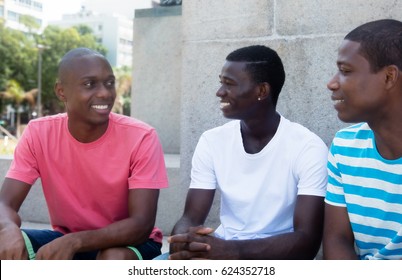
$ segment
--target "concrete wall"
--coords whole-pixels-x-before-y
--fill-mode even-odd
[[[326,87],[326,83],[336,71],[337,49],[346,33],[355,27],[367,21],[383,18],[391,18],[402,19],[402,6],[397,0],[357,0],[353,1],[343,0],[336,1],[322,0],[223,0],[219,1],[209,0],[183,1],[182,21],[183,39],[181,105],[181,187],[188,186],[192,155],[199,137],[203,131],[226,122],[220,113],[218,99],[215,95],[219,85],[218,76],[227,54],[237,48],[253,44],[264,44],[277,50],[283,61],[287,75],[286,81],[278,103],[278,111],[291,120],[301,123],[320,136],[328,146],[334,134],[340,128],[347,125],[338,120],[330,99],[330,94]],[[212,217],[210,222],[217,222]]]
[[[45,224],[50,222],[48,212],[44,198],[40,180],[37,180],[31,189],[26,199],[22,205],[19,212],[22,220],[34,223],[45,223]],[[8,170],[12,160],[12,158],[6,158],[2,157],[0,160],[0,176],[2,182]]]
[[[395,0],[357,0],[353,1],[341,0],[335,2],[327,0],[220,0],[184,0],[182,7],[144,10],[137,13],[141,17],[134,20],[134,39],[136,46],[134,50],[135,64],[133,76],[134,80],[134,115],[154,125],[159,132],[164,146],[169,154],[171,145],[180,147],[180,181],[172,185],[164,198],[171,204],[168,211],[174,216],[180,216],[183,209],[185,197],[190,180],[191,158],[198,139],[203,131],[227,122],[220,114],[218,98],[214,95],[219,86],[218,76],[227,54],[237,48],[254,44],[265,44],[275,49],[282,58],[287,75],[285,85],[279,98],[278,111],[291,120],[301,123],[317,134],[329,145],[334,134],[339,128],[347,126],[338,120],[332,106],[326,84],[336,70],[337,49],[343,38],[351,29],[367,21],[383,18],[402,18],[402,6]],[[214,226],[218,225],[219,193],[207,221],[208,225]],[[182,9],[180,19],[168,16],[168,9],[177,14],[177,9]],[[174,45],[175,53],[167,52],[165,47]],[[151,95],[162,92],[164,97]],[[174,137],[170,136],[170,131],[174,131]],[[180,112],[179,121],[176,113]],[[172,224],[176,220],[171,218]]]
[[[136,10],[134,21],[134,27],[133,70],[132,99],[132,106],[131,111],[133,116],[146,122],[153,126],[158,132],[165,153],[170,154],[179,154],[180,150],[180,122],[181,78],[182,58],[181,54],[182,50],[181,45],[182,40],[181,35],[181,6],[169,7],[162,7],[155,9]]]
[[[219,101],[215,94],[219,85],[218,76],[227,54],[237,48],[253,44],[264,44],[277,50],[283,61],[287,75],[285,85],[279,98],[278,109],[283,115],[306,126],[319,135],[328,145],[337,129],[346,126],[338,120],[329,98],[329,91],[326,87],[326,83],[336,71],[337,48],[348,31],[364,22],[382,18],[391,18],[402,19],[402,7],[397,0],[340,0],[335,2],[327,0],[289,0],[285,1],[275,0],[218,0],[183,1],[183,50],[181,132],[181,150],[183,173],[188,175],[192,153],[200,135],[203,131],[227,121],[220,115]]]

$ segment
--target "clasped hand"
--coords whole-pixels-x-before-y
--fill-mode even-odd
[[[168,237],[168,241],[171,246],[171,253],[169,257],[170,260],[211,259],[210,255],[213,244],[216,238],[210,235],[214,230],[211,228],[200,226],[195,227],[191,227],[187,233],[178,234]]]

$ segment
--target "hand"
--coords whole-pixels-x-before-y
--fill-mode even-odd
[[[169,237],[168,241],[171,245],[172,250],[169,259],[208,259],[208,252],[211,248],[209,241],[215,237],[209,236],[214,230],[211,228],[200,226],[196,227],[191,227],[187,233],[174,235]]]
[[[26,249],[25,242],[22,235],[19,227],[15,226],[16,227],[3,228],[0,232],[0,260],[28,260],[28,254]]]
[[[74,248],[70,235],[64,235],[64,236],[57,238],[50,242],[44,245],[37,251],[36,256],[36,260],[72,260],[76,252]]]

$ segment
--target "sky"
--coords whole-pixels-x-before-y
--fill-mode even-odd
[[[62,13],[66,14],[78,12],[80,9],[82,4],[82,0],[70,0],[66,1],[48,0],[42,0],[44,12],[48,20],[56,20],[61,19]]]
[[[67,14],[76,13],[80,10],[82,5],[84,4],[85,0],[68,0],[64,1],[56,0],[42,0],[43,4],[44,12],[47,20],[58,20],[62,18],[62,14]],[[151,6],[152,0],[132,0],[130,1],[134,1],[134,6],[137,8],[147,8]],[[106,2],[113,3],[110,8],[112,8],[115,1],[105,0],[97,0],[100,2]],[[129,2],[130,0],[124,0]]]

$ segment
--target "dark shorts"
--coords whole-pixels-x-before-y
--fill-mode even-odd
[[[30,259],[34,259],[36,253],[40,247],[60,237],[64,235],[60,232],[49,230],[22,229],[23,234],[28,253]],[[134,246],[125,246],[132,250],[137,255],[138,259],[151,260],[157,256],[161,254],[161,250],[162,244],[155,241],[149,238],[148,241],[142,244]],[[73,260],[95,260],[98,253],[97,249],[96,251],[84,252],[75,254]]]

